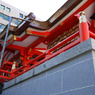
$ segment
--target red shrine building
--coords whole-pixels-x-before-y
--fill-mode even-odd
[[[11,17],[10,16],[9,23],[5,28],[0,34],[0,57],[1,55],[0,64],[0,78],[1,84],[9,81],[15,78],[32,69],[47,61],[64,52],[81,43],[91,38],[95,39],[95,1],[93,0],[69,0],[60,8],[46,21],[39,21],[35,19],[37,17],[32,13],[28,14],[25,19],[21,18]],[[16,19],[21,21],[21,23],[19,25],[15,26],[11,25],[11,23],[12,19]]]

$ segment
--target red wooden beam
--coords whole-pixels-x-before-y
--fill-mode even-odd
[[[95,39],[95,34],[93,32],[89,31],[90,37],[94,39]]]
[[[4,65],[0,68],[3,70],[11,70],[12,66]]]
[[[11,74],[11,72],[5,70],[1,70],[0,68],[0,72],[4,73]]]
[[[0,75],[0,78],[10,80],[12,79],[9,77]]]
[[[34,49],[30,52],[33,54],[41,55],[43,52],[41,52],[35,49]]]
[[[30,35],[26,34],[24,36],[20,38],[15,36],[14,35],[14,40],[17,41],[22,41],[26,39],[26,38]]]
[[[25,66],[21,66],[21,67],[15,70],[14,73],[16,73],[23,69],[24,69]]]
[[[23,47],[11,44],[12,45],[7,46],[7,48],[15,50],[25,50],[26,48],[27,47]]]
[[[30,29],[25,30],[27,31],[27,34],[39,36],[46,37],[51,34],[50,33],[49,31],[39,32],[41,31],[33,31]]]
[[[41,58],[45,57],[46,53],[44,53],[40,55],[34,59],[27,63],[29,65],[38,60]]]
[[[7,61],[5,59],[4,64],[7,65],[13,65],[13,62]],[[15,65],[18,66],[18,64]]]

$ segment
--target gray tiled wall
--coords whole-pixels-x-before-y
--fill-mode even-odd
[[[95,78],[94,65],[95,53],[94,48],[95,48],[93,44],[95,43],[95,41],[92,39],[90,39],[76,46],[69,50],[64,53],[63,53],[48,61],[35,68],[24,74],[5,84],[5,88],[2,95],[95,95]]]

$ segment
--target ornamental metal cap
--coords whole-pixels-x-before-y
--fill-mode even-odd
[[[80,16],[85,15],[85,12],[83,11],[79,13]]]
[[[80,17],[79,18],[79,23],[86,22],[87,22],[85,14],[86,13],[82,11],[82,12],[79,13]]]

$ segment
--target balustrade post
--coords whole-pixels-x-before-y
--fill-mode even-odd
[[[11,77],[14,77],[15,75],[15,73],[14,73],[16,69],[16,62],[14,60],[12,67],[12,71],[11,69],[12,74]]]

